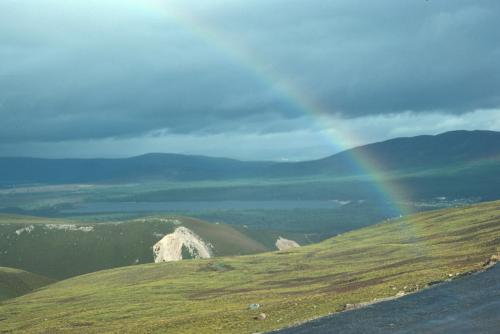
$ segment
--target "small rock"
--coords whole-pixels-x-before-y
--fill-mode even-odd
[[[253,318],[256,320],[264,320],[268,317],[267,316],[265,313],[261,313],[259,314],[255,317]]]
[[[483,268],[488,269],[496,265],[497,262],[496,261],[492,261],[491,259],[487,261],[483,264]]]
[[[257,303],[251,303],[253,304],[249,304],[248,307],[249,310],[255,310],[259,309],[261,305]]]
[[[396,297],[401,297],[405,295],[406,293],[403,291],[399,291],[396,295]]]
[[[345,310],[351,310],[357,307],[356,306],[355,304],[349,304],[349,303],[345,305]]]
[[[453,274],[451,273],[447,275],[449,276],[447,277],[453,277]]]

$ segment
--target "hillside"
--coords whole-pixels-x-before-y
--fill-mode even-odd
[[[413,170],[428,169],[500,158],[500,132],[488,131],[453,131],[434,136],[421,136],[405,138],[398,138],[354,148],[320,160],[288,163],[264,162],[248,162],[222,158],[159,153],[119,159],[49,159],[4,157],[0,159],[0,185],[33,184],[102,183],[144,182],[159,180],[182,181],[217,180],[230,180],[246,178],[276,178],[321,175],[351,175],[365,172],[353,161],[352,156],[361,156],[371,164],[377,165],[384,170]]]
[[[19,216],[0,215],[0,265],[24,269],[53,278],[65,278],[104,269],[143,263],[150,263],[154,261],[153,246],[164,237],[182,226],[191,231],[210,247],[211,256],[238,255],[255,253],[270,250],[266,246],[230,226],[223,224],[211,224],[201,220],[184,217],[168,217],[160,216],[140,218],[126,221],[107,223],[82,223],[66,220]],[[189,258],[196,255],[183,252],[183,258]]]
[[[413,137],[397,138],[358,147],[318,160],[275,165],[269,168],[273,175],[286,175],[291,176],[324,174],[337,175],[346,175],[366,172],[353,161],[352,157],[362,157],[364,163],[371,165],[378,166],[385,171],[400,171],[429,169],[447,167],[478,162],[486,160],[500,160],[500,132],[490,131],[454,131],[435,135],[425,135]]]
[[[54,282],[55,281],[46,277],[21,270],[12,268],[0,267],[0,301],[17,297]]]
[[[4,331],[15,333],[36,333],[40,332],[61,333],[150,333],[154,332],[191,333],[256,333],[284,327],[294,323],[350,308],[357,303],[398,296],[417,291],[437,282],[460,277],[463,273],[484,269],[494,254],[498,258],[500,250],[500,200],[461,208],[432,211],[394,220],[340,235],[321,243],[287,251],[247,256],[135,266],[104,271],[65,280],[33,293],[7,302],[0,306],[0,314]],[[264,320],[253,319],[261,313],[267,314]]]
[[[271,164],[267,162],[244,162],[231,159],[173,154],[157,153],[128,158],[116,159],[48,159],[32,158],[0,157],[0,185],[31,184],[103,183],[124,182],[140,182],[162,179],[183,181],[213,179],[211,180],[242,178],[254,175]]]

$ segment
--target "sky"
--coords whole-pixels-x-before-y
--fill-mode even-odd
[[[396,137],[435,134],[458,129],[500,130],[500,19],[500,2],[496,0],[447,1],[441,0],[314,0],[308,1],[286,0],[174,0],[0,0],[0,156],[75,157],[126,157],[152,152],[164,152],[231,157],[246,160],[302,160],[320,158],[354,146]]]

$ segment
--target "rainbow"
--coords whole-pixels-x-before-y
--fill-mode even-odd
[[[257,80],[266,85],[276,92],[297,110],[310,118],[317,128],[321,129],[326,141],[338,151],[357,146],[362,142],[352,133],[348,133],[336,126],[331,110],[327,110],[311,99],[308,94],[294,86],[291,81],[284,78],[278,72],[268,65],[252,50],[241,43],[230,38],[223,32],[217,30],[200,18],[195,16],[189,11],[182,8],[182,1],[162,0],[146,0],[135,2],[144,10],[154,15],[160,15],[165,19],[169,20],[205,43],[223,52],[227,57],[246,70]],[[391,204],[400,215],[404,215],[408,213],[404,206],[399,203],[405,194],[409,194],[408,190],[388,180],[383,175],[383,166],[376,158],[355,150],[351,150],[350,157],[354,163],[363,173],[368,175],[377,191],[386,202]]]

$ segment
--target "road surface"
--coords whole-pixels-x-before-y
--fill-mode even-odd
[[[464,333],[500,333],[500,264],[488,271],[476,274],[438,285],[418,293],[410,295],[394,300],[383,302],[359,309],[337,314],[306,323],[300,326],[273,332],[273,334],[326,334],[339,333],[346,334],[350,333],[361,334],[396,333],[400,334],[415,333],[451,333],[455,334]]]

